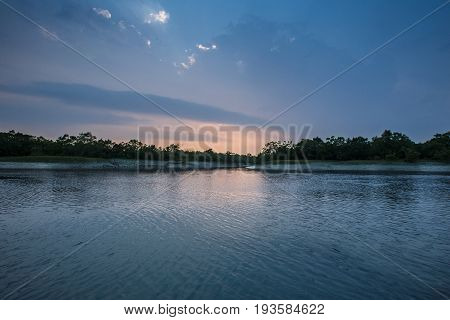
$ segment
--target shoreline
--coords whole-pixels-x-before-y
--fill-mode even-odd
[[[90,157],[68,156],[16,156],[12,157],[8,156],[9,157],[0,157],[0,162],[29,163],[110,163],[128,161],[132,161],[134,162],[138,159],[116,158],[102,158]],[[280,160],[264,163],[269,165],[290,164],[322,163],[353,164],[429,164],[429,163],[445,165],[450,165],[450,162],[446,162],[434,160],[420,160],[412,162],[403,160],[326,160],[320,160],[315,159],[307,161],[299,160]],[[188,163],[192,162],[207,163],[222,163],[219,161],[185,161],[163,160],[152,160],[155,161],[170,163]],[[251,164],[245,164],[248,165],[262,165],[262,163],[255,162]]]
[[[0,171],[76,171],[85,172],[89,171],[96,172],[141,172],[145,173],[158,172],[182,172],[199,170],[200,171],[232,169],[269,173],[326,174],[370,174],[374,175],[385,174],[399,174],[408,175],[412,174],[439,175],[450,176],[450,164],[430,161],[422,161],[413,163],[401,161],[370,160],[332,161],[313,160],[308,162],[274,162],[263,164],[235,163],[188,161],[184,162],[167,160],[163,161],[148,161],[132,159],[112,159],[69,157],[16,157],[0,158]]]

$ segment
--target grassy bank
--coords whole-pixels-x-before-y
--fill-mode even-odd
[[[19,156],[15,157],[0,157],[0,162],[20,162],[24,163],[28,162],[47,163],[90,163],[109,162],[115,160],[120,160],[119,158],[115,159],[98,158],[90,157],[64,156]],[[309,160],[308,163],[322,163],[320,162],[335,163],[360,164],[376,164],[411,163],[404,160]],[[254,164],[303,164],[307,162],[303,160],[274,160],[270,161],[257,162]],[[427,163],[431,162],[440,163],[448,163],[446,162],[427,160],[419,160],[412,163]],[[167,160],[167,162],[173,162],[173,160]],[[186,162],[184,161],[174,161],[177,162]],[[136,160],[134,159],[126,159],[129,160]],[[212,161],[215,162],[222,162],[220,161]]]
[[[396,160],[308,160],[307,163],[319,163],[324,162],[335,163],[358,164],[393,164],[397,163],[401,164],[406,163],[414,163],[418,164],[423,163],[449,163],[445,161],[427,160],[407,161],[403,159],[398,159]],[[304,160],[273,160],[275,161],[266,162],[266,164],[303,164],[307,162]]]
[[[82,163],[103,162],[108,161],[108,159],[98,158],[81,157],[69,156],[22,156],[18,157],[0,157],[0,162],[33,162],[56,163]]]

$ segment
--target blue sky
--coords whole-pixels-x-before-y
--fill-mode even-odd
[[[444,2],[432,0],[422,1],[327,1],[323,0],[275,1],[192,1],[170,0],[163,1],[5,0],[22,13],[44,27],[87,57],[161,105],[188,123],[229,124],[261,124]],[[0,3],[0,130],[14,129],[51,137],[88,130],[99,136],[122,140],[136,137],[136,125],[174,124],[173,119],[117,81]],[[447,5],[372,57],[275,121],[278,125],[312,124],[312,136],[374,136],[386,128],[403,132],[419,142],[450,128],[450,5]]]

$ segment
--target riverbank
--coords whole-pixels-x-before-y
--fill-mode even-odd
[[[153,160],[149,161],[130,159],[112,159],[69,157],[45,157],[16,157],[0,158],[0,170],[80,170],[115,171],[136,171],[149,172],[160,171],[164,172],[177,171],[230,169],[239,169],[272,173],[340,173],[375,174],[435,174],[450,175],[450,164],[424,161],[412,163],[397,161],[322,161],[317,160],[306,162],[278,162],[261,164],[185,161],[161,161]]]
[[[0,157],[0,162],[23,163],[110,163],[131,162],[136,163],[137,159],[103,158],[70,156],[69,156],[18,156],[14,157]],[[263,164],[261,163],[255,163],[255,165],[292,165],[318,163],[350,164],[358,165],[363,164],[386,164],[390,165],[395,164],[409,164],[414,165],[427,164],[431,163],[441,165],[450,165],[450,163],[428,160],[421,160],[413,162],[410,162],[402,160],[310,160],[306,161],[302,160],[275,160]],[[157,162],[164,163],[191,163],[195,162],[202,163],[202,161],[179,161],[163,160]],[[216,162],[212,161],[211,163],[220,163],[220,161]],[[148,161],[152,163],[156,161]],[[208,161],[204,161],[206,164]],[[249,165],[247,162],[246,166]]]
[[[82,163],[103,162],[108,161],[108,159],[100,158],[81,157],[71,156],[19,156],[15,157],[0,157],[0,162],[16,162],[23,163],[21,162],[52,163]]]
[[[0,170],[68,170],[109,170],[132,171],[140,170],[141,171],[169,171],[192,170],[208,170],[217,169],[240,168],[245,168],[249,164],[233,163],[210,162],[188,161],[164,161],[152,160],[122,159],[111,159],[93,158],[73,157],[31,156],[29,157],[10,157],[0,158]]]

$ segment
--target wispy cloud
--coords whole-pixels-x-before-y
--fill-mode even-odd
[[[124,20],[120,20],[117,24],[121,30],[125,30],[127,29],[126,22]]]
[[[92,8],[95,13],[107,19],[111,19],[112,17],[112,16],[109,10],[105,9],[97,8],[93,7],[95,8]]]
[[[120,91],[110,90],[88,85],[50,82],[34,82],[34,83],[19,85],[6,85],[0,84],[0,92],[10,93],[26,97],[28,96],[46,98],[62,102],[67,105],[86,109],[90,111],[96,110],[107,110],[113,112],[125,112],[137,114],[164,115],[159,109],[132,91]],[[210,121],[224,123],[234,123],[238,124],[253,123],[260,123],[261,119],[256,117],[237,112],[228,111],[214,106],[199,104],[188,101],[171,98],[149,94],[145,94],[158,104],[163,106],[172,113],[182,118],[203,121]]]
[[[189,70],[197,61],[196,54],[197,53],[192,53],[194,49],[186,49],[184,50],[186,53],[190,52],[191,54],[187,56],[187,57],[186,61],[178,63],[174,62],[173,65],[180,70],[178,72],[180,75],[181,71]],[[217,45],[213,44],[209,46],[201,44],[197,44],[195,47],[200,51],[202,52],[206,52],[217,49]]]
[[[184,62],[178,63],[174,63],[174,65],[175,67],[183,70],[187,70],[191,68],[196,62],[196,58],[195,54],[192,54],[188,56],[186,61]]]
[[[199,44],[197,44],[196,47],[198,49],[201,51],[205,51],[216,50],[217,48],[218,47],[214,44],[213,44],[210,46],[209,47],[205,45]]]
[[[196,61],[195,56],[194,54],[190,54],[192,55],[188,56],[188,61],[189,65],[193,66],[191,65],[195,64]]]
[[[130,24],[125,20],[119,20],[117,23],[117,25],[121,31],[125,31],[129,30],[136,33],[143,41],[149,49],[151,46],[151,40],[142,33],[134,24]]]
[[[145,22],[145,23],[151,24],[149,23],[158,23],[163,24],[167,23],[170,17],[170,14],[167,12],[163,10],[161,10],[157,12],[153,12],[147,15]]]
[[[269,50],[271,52],[279,52],[279,46],[275,45],[276,46],[272,46]]]
[[[244,73],[246,68],[246,64],[243,60],[239,60],[237,61],[236,62],[236,66],[238,70],[239,73]]]

